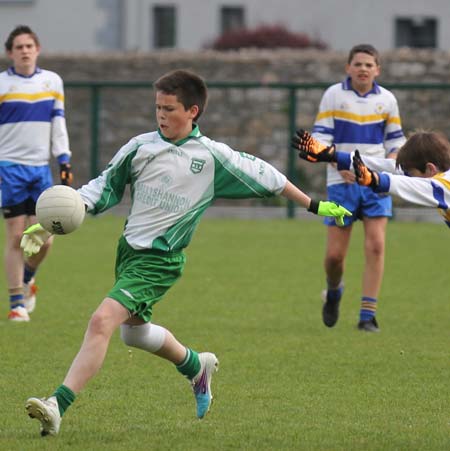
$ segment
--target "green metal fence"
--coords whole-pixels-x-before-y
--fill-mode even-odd
[[[153,89],[152,82],[106,81],[73,81],[64,83],[66,88],[87,89],[90,93],[90,116],[91,128],[90,168],[91,178],[96,177],[99,172],[100,116],[102,96],[102,90],[106,88],[134,89],[143,88]],[[303,90],[320,89],[325,89],[334,83],[272,83],[250,82],[209,82],[208,88],[227,89],[231,88],[244,89],[270,89],[287,91],[288,97],[288,106],[287,111],[288,119],[289,137],[295,133],[296,125],[298,92]],[[384,87],[390,90],[450,90],[450,83],[383,83]],[[295,182],[296,178],[295,168],[296,154],[290,150],[290,138],[286,148],[288,153],[286,173],[289,179]],[[287,217],[291,218],[295,217],[295,204],[289,200],[287,207]]]

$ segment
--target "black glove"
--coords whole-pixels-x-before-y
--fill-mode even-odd
[[[64,185],[71,186],[73,181],[73,176],[70,163],[63,163],[61,164],[60,165],[60,174],[61,184]]]
[[[310,162],[336,162],[335,153],[335,145],[326,146],[311,136],[311,134],[304,130],[300,129],[292,139],[291,143],[293,148],[299,152],[299,157]]]
[[[360,155],[359,150],[355,150],[353,158],[353,166],[356,177],[357,182],[359,185],[372,187],[372,189],[376,189],[379,184],[379,176],[377,172],[370,169],[366,166],[362,160]]]

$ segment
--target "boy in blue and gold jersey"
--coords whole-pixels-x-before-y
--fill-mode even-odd
[[[368,187],[378,193],[389,193],[411,203],[427,207],[435,207],[443,218],[445,223],[450,227],[450,143],[443,133],[432,131],[418,131],[412,134],[400,149],[396,160],[366,156],[361,156],[358,149],[350,153],[337,151],[334,145],[326,146],[314,139],[307,131],[299,130],[293,140],[293,147],[299,151],[300,158],[313,163],[324,162],[335,164],[339,170],[354,170],[356,178],[358,184]]]
[[[10,321],[21,322],[30,321],[29,313],[34,310],[36,299],[35,295],[34,274],[46,255],[51,244],[50,239],[38,254],[25,260],[19,245],[23,230],[30,224],[36,223],[35,208],[37,198],[44,190],[52,185],[52,179],[49,162],[51,154],[56,158],[60,166],[61,183],[70,185],[71,177],[69,142],[64,114],[64,101],[63,82],[56,73],[38,68],[37,61],[40,51],[39,37],[27,26],[19,25],[11,32],[5,43],[6,54],[12,60],[12,66],[0,74],[0,204],[5,220],[6,231],[5,256],[5,269],[9,292],[10,310],[8,317]]]
[[[362,44],[351,48],[346,67],[347,79],[328,88],[322,98],[313,130],[313,136],[326,146],[335,145],[338,151],[350,152],[357,147],[363,155],[379,157],[395,158],[397,150],[405,141],[401,125],[397,103],[393,94],[376,83],[375,79],[380,73],[379,55],[375,48],[370,45]],[[392,202],[389,196],[376,194],[366,187],[358,186],[353,171],[339,170],[332,165],[327,165],[327,183],[328,199],[343,205],[352,212],[353,216],[345,218],[345,227],[334,227],[332,221],[324,220],[328,230],[327,246],[324,264],[326,275],[327,288],[323,293],[322,319],[326,326],[333,327],[338,319],[340,302],[344,287],[343,280],[345,260],[349,245],[354,221],[361,219],[364,225],[364,234],[365,266],[363,274],[361,304],[358,326],[360,330],[371,332],[380,331],[375,317],[378,296],[381,286],[384,268],[385,231],[388,218],[392,216]]]
[[[429,207],[436,207],[446,223],[450,228],[450,144],[445,136],[436,132],[415,132],[399,150],[395,171],[391,166],[390,161],[367,157],[362,158],[356,150],[352,160],[358,183],[364,186],[368,186],[378,193],[389,193],[411,203]]]

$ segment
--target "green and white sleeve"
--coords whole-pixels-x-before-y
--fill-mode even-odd
[[[242,152],[238,152],[233,150],[225,144],[215,143],[212,152],[215,162],[214,189],[214,197],[219,198],[254,198],[271,197],[280,194],[286,186],[286,177],[270,164],[252,155]]]
[[[116,205],[121,201],[127,184],[131,182],[132,162],[140,145],[133,139],[121,148],[113,158],[103,172],[97,178],[93,179],[87,184],[83,186],[78,190],[84,201],[88,207],[88,212],[94,215],[103,212]]]

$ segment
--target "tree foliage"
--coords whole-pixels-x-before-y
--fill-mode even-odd
[[[295,33],[288,30],[283,26],[279,25],[262,25],[253,29],[242,28],[225,33],[212,42],[210,48],[217,50],[234,50],[242,48],[264,48],[268,49],[279,48],[309,48],[326,49],[327,45],[323,41],[311,38],[306,33]]]

